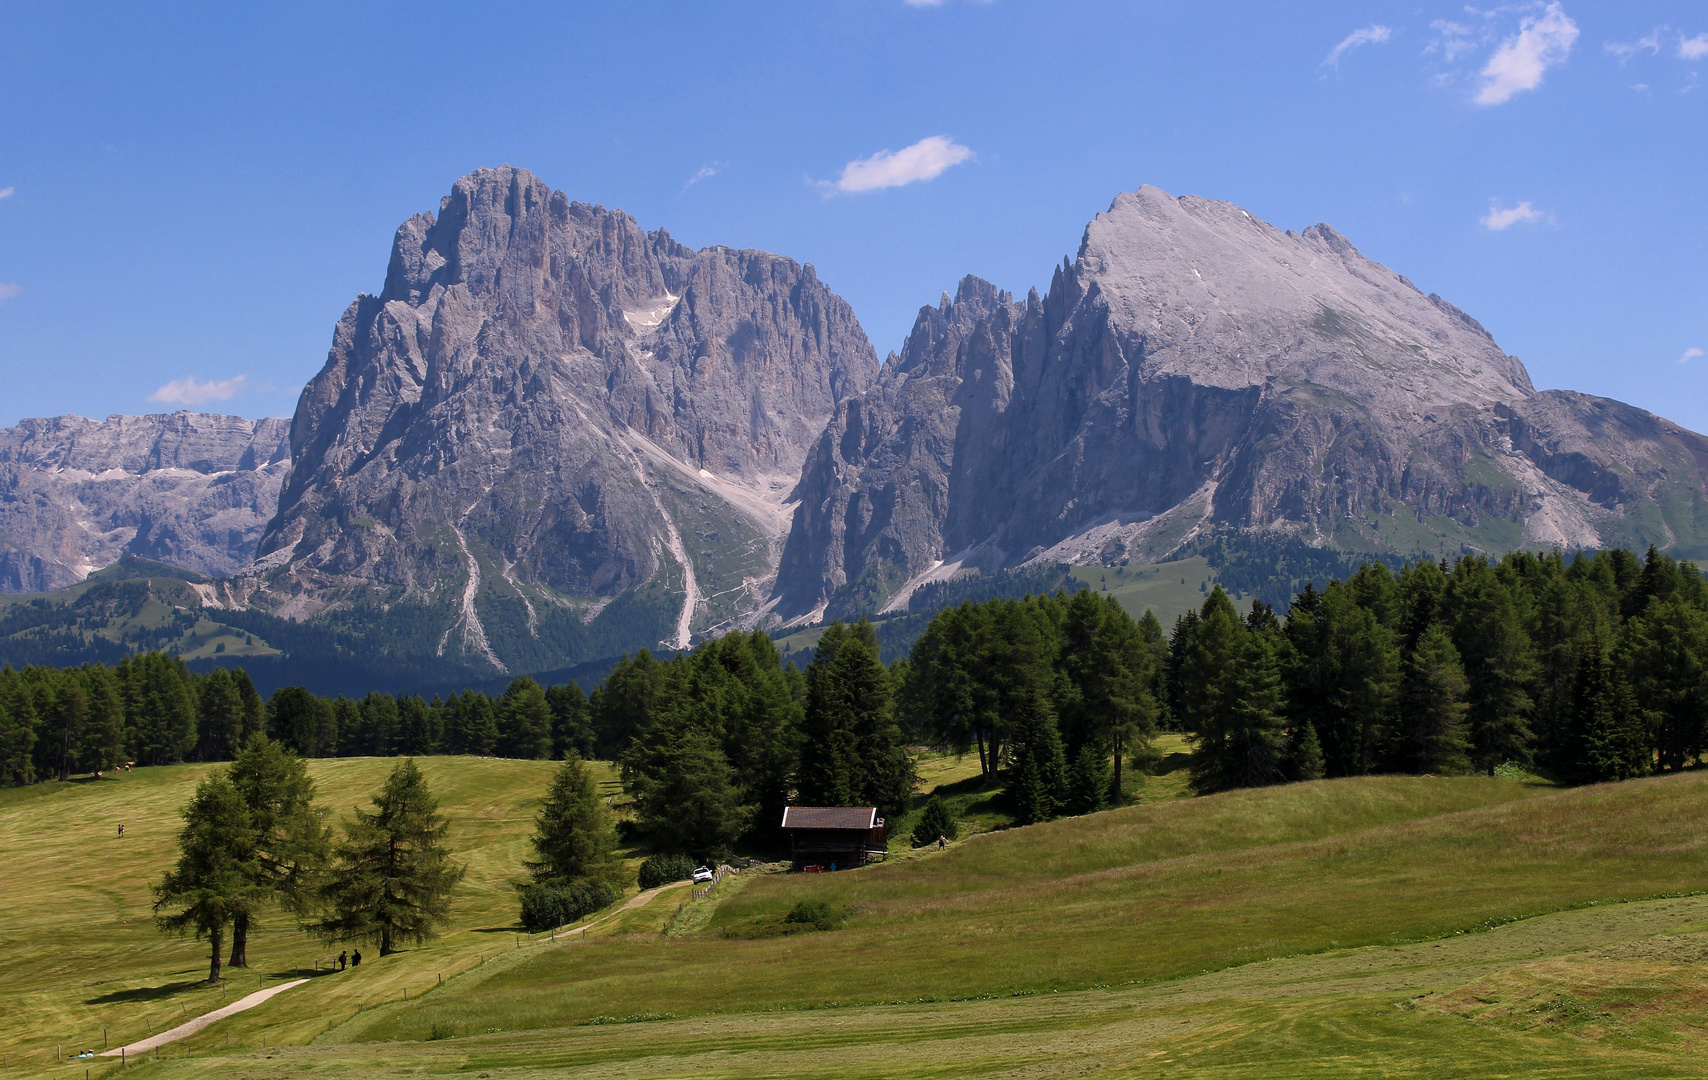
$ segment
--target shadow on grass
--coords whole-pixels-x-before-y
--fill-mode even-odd
[[[1189,768],[1191,757],[1190,753],[1177,751],[1164,756],[1152,774],[1159,776],[1166,775]]]
[[[86,1000],[82,1004],[89,1005],[147,1002],[165,999],[188,990],[204,988],[208,985],[205,980],[190,980],[165,984],[158,986],[115,991]]]

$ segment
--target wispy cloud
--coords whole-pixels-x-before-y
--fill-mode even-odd
[[[1605,51],[1617,57],[1622,66],[1639,52],[1659,53],[1661,45],[1660,39],[1665,27],[1656,27],[1651,33],[1632,42],[1605,42],[1604,47]]]
[[[1348,35],[1333,48],[1319,66],[1337,68],[1341,57],[1348,52],[1366,45],[1387,43],[1393,34],[1391,28],[1377,23],[1370,26],[1355,30]]]
[[[815,182],[827,195],[860,193],[905,185],[933,179],[952,167],[975,159],[974,151],[945,135],[929,136],[899,151],[884,150],[865,158],[856,159],[846,164],[837,180]]]
[[[1677,51],[1678,58],[1689,61],[1698,60],[1708,56],[1708,31],[1689,38],[1680,35]]]
[[[230,399],[243,390],[247,381],[247,375],[239,375],[228,379],[204,381],[191,377],[169,382],[148,396],[147,400],[159,403],[192,406]]]
[[[15,186],[8,186],[4,188],[0,188],[0,200],[1,200],[11,197],[15,191]]]
[[[727,162],[711,162],[703,166],[684,183],[679,194],[701,182],[716,176],[727,167]]]
[[[1475,98],[1478,104],[1495,105],[1505,103],[1518,93],[1535,89],[1540,85],[1547,69],[1565,61],[1580,32],[1575,22],[1565,15],[1558,3],[1548,3],[1539,16],[1527,16],[1521,21],[1519,33],[1503,41],[1481,72],[1482,86]]]
[[[1453,63],[1462,57],[1476,51],[1479,46],[1474,29],[1461,23],[1445,20],[1436,20],[1430,24],[1437,36],[1429,40],[1424,49],[1425,54],[1440,53],[1447,63]]]
[[[0,282],[0,302],[3,302],[16,296],[22,291],[22,287],[15,283]]]
[[[1491,205],[1490,211],[1480,219],[1480,223],[1491,231],[1503,231],[1514,225],[1535,223],[1545,220],[1547,215],[1533,207],[1529,201],[1524,201],[1513,207],[1504,208],[1496,204]]]
[[[1704,355],[1704,349],[1696,347],[1691,347],[1686,349],[1677,362],[1680,365],[1686,364],[1693,359],[1699,358]]]

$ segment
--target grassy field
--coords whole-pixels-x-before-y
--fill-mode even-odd
[[[1196,557],[1164,563],[1121,566],[1083,566],[1072,569],[1072,578],[1102,595],[1112,595],[1134,619],[1141,618],[1147,609],[1154,611],[1165,632],[1171,630],[1176,619],[1187,611],[1201,608],[1212,572],[1204,557]]]
[[[597,918],[585,937],[517,938],[511,881],[549,764],[424,758],[472,870],[445,940],[308,983],[165,1050],[143,1075],[382,1075],[795,1076],[1166,1075],[1220,1076],[1698,1076],[1708,1009],[1708,871],[1708,772],[1571,790],[1511,779],[1377,777],[1181,799],[1172,774],[1147,778],[1140,806],[1022,829],[991,828],[940,853],[897,849],[887,865],[825,877],[756,872],[689,906],[680,887]],[[200,944],[158,937],[147,919],[146,893],[167,860],[179,806],[202,767],[148,770],[97,785],[46,786],[1,794],[0,998],[9,1066],[70,1078],[89,1063],[54,1065],[53,1044],[99,1047],[100,1026],[111,1026],[114,1044],[216,1005],[220,993],[195,987],[206,963]],[[325,949],[283,928],[265,931],[250,949],[269,980],[308,967]],[[392,763],[355,760],[313,763],[328,806],[351,806]],[[842,929],[775,937],[783,912],[816,897],[844,912]],[[977,765],[948,758],[925,763],[932,784],[966,785]],[[130,826],[123,846],[110,838],[119,817]]]

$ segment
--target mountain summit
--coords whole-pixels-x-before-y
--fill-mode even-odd
[[[1076,258],[1055,271],[1047,296],[1018,303],[975,277],[920,314],[906,343],[870,391],[841,403],[808,460],[777,586],[777,613],[799,621],[897,607],[916,585],[971,567],[994,569],[1048,559],[1086,564],[1123,557],[1163,558],[1215,528],[1270,532],[1341,550],[1430,555],[1531,545],[1658,545],[1686,555],[1708,550],[1707,439],[1628,405],[1565,391],[1535,391],[1526,370],[1469,315],[1363,255],[1329,225],[1283,232],[1233,205],[1146,188],[1119,197],[1087,227]]]
[[[808,450],[839,401],[872,385],[878,361],[850,307],[818,280],[812,267],[764,252],[717,247],[694,251],[616,211],[570,201],[527,171],[506,167],[480,170],[457,181],[436,215],[417,214],[397,230],[383,293],[358,298],[339,321],[325,368],[303,390],[291,429],[292,471],[251,573],[230,585],[231,601],[298,618],[319,616],[407,652],[435,654],[491,670],[534,670],[652,644],[686,646],[695,634],[752,622],[769,594],[789,515],[782,505]]]

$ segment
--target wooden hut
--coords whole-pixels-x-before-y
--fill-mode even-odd
[[[825,870],[857,867],[882,856],[887,849],[887,827],[875,807],[815,807],[791,806],[784,810],[782,827],[790,836],[793,866],[798,870]]]

